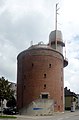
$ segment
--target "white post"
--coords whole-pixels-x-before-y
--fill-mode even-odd
[[[1,117],[3,114],[3,102],[1,98]]]

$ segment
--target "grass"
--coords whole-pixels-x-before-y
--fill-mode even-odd
[[[0,114],[0,119],[6,118],[10,118],[14,119],[18,117],[15,116],[6,116],[2,115],[2,117]]]

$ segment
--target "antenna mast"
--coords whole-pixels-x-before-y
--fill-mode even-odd
[[[66,58],[66,40],[65,42],[65,60]]]
[[[59,3],[57,3],[56,5],[56,16],[55,20],[56,18],[55,22],[55,26],[56,34],[56,39],[55,37],[56,41],[55,39],[56,50],[57,48],[57,16],[58,12],[57,11],[60,9],[58,8],[57,8]]]
[[[33,41],[31,41],[30,44],[31,47],[33,45]]]

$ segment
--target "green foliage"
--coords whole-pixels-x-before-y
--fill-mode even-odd
[[[6,118],[4,119],[9,118],[13,118],[14,119],[18,117],[15,116],[0,116],[0,119]]]
[[[7,79],[6,81],[4,77],[3,77],[1,78],[0,79],[0,101],[1,99],[4,100],[4,99],[9,100],[11,97],[12,99],[12,97],[14,94],[14,92],[11,88],[11,84]]]
[[[16,105],[16,100],[13,95],[11,99],[10,97],[10,100],[7,101],[7,107],[13,107],[13,109]]]

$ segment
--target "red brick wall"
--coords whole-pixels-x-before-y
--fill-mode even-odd
[[[17,81],[17,98],[18,108],[22,108],[22,107],[26,106],[34,100],[39,98],[42,91],[43,92],[49,92],[50,97],[49,98],[54,100],[55,104],[55,111],[63,111],[63,93],[64,92],[63,89],[63,56],[59,53],[55,51],[46,49],[36,49],[34,50],[29,50],[19,55],[18,60],[18,64]],[[43,86],[45,85],[46,87]]]

